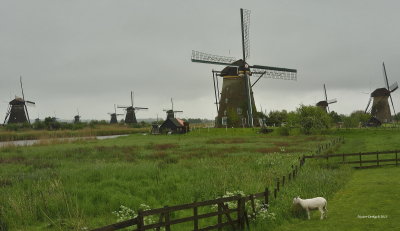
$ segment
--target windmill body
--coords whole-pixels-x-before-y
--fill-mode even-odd
[[[80,123],[80,117],[81,116],[78,115],[74,116],[74,123]]]
[[[192,51],[191,61],[194,62],[221,65],[227,66],[221,71],[213,71],[213,75],[215,102],[218,114],[215,123],[215,127],[223,127],[227,126],[232,127],[251,127],[258,125],[258,121],[252,88],[261,77],[278,79],[293,80],[297,80],[297,70],[284,68],[256,65],[249,65],[246,61],[250,56],[249,28],[250,26],[250,10],[240,9],[241,23],[242,53],[244,58],[240,59],[231,57],[219,56],[196,51]],[[219,93],[218,76],[223,78],[221,94]],[[252,85],[250,79],[251,76],[259,77]]]
[[[15,97],[15,99],[10,101],[6,116],[3,124],[22,123],[30,123],[29,114],[27,109],[27,105],[35,105],[35,103],[34,102],[25,100],[23,87],[22,84],[22,77],[20,77],[20,83],[22,95],[22,98],[18,97]]]
[[[384,79],[385,87],[382,88],[378,88],[371,93],[369,101],[365,110],[365,114],[366,113],[370,112],[372,117],[376,118],[381,123],[387,123],[392,122],[392,116],[390,108],[389,99],[391,103],[394,115],[395,114],[395,110],[391,93],[398,89],[398,83],[396,82],[389,86],[389,81],[386,72],[385,64],[383,62],[383,75]],[[370,106],[372,101],[372,106]]]
[[[118,108],[123,108],[126,110],[125,123],[128,124],[136,124],[138,123],[136,117],[136,111],[141,110],[147,109],[149,108],[141,107],[136,107],[134,106],[133,95],[133,91],[131,91],[131,105],[129,106],[118,106]]]
[[[9,102],[9,112],[7,113],[8,117],[6,120],[7,124],[18,123],[28,123],[28,118],[26,114],[25,107],[25,101],[21,98],[16,97],[15,99]]]
[[[316,105],[316,106],[321,108],[322,109],[326,112],[328,113],[329,111],[329,104],[332,104],[337,102],[337,100],[335,99],[328,100],[328,98],[325,83],[323,86],[325,98],[325,100],[319,101]]]
[[[110,124],[116,124],[118,123],[117,116],[122,115],[124,114],[117,114],[116,110],[116,106],[114,103],[114,112],[112,113],[107,113],[109,114],[111,118],[110,120]]]
[[[385,88],[379,88],[377,89],[371,93],[372,100],[371,115],[377,119],[382,123],[387,123],[392,121],[391,111],[390,108],[389,103],[390,91]]]

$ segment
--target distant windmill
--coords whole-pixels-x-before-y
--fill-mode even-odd
[[[394,114],[395,114],[395,110],[392,98],[391,93],[398,89],[398,83],[396,82],[389,86],[389,83],[384,63],[383,64],[383,74],[385,86],[384,88],[379,88],[373,91],[370,96],[365,112],[366,113],[370,112],[372,116],[379,120],[382,123],[391,122],[392,118],[388,99],[391,98],[390,99]],[[372,105],[370,109],[370,107],[372,101]]]
[[[79,114],[79,110],[77,110],[77,115],[74,116],[74,123],[80,123],[80,120],[81,116]]]
[[[250,56],[249,28],[250,24],[250,10],[240,9],[241,19],[241,28],[242,50],[243,58],[239,60],[235,58],[208,54],[202,52],[192,51],[191,62],[196,62],[228,66],[221,71],[213,71],[213,75],[215,102],[218,113],[216,120],[216,126],[221,127],[229,123],[230,126],[240,127],[245,124],[249,127],[253,127],[253,115],[256,110],[253,95],[252,88],[261,77],[277,79],[293,80],[297,80],[297,70],[284,68],[256,65],[249,65],[246,61]],[[221,96],[220,98],[217,76],[223,77],[223,82]],[[249,76],[255,75],[259,78],[251,85]]]
[[[324,83],[323,87],[324,89],[325,100],[321,101],[320,101],[315,105],[323,109],[324,111],[329,112],[329,104],[332,104],[337,102],[337,99],[334,99],[328,100],[326,88]]]
[[[22,98],[19,97],[15,97],[15,99],[9,102],[9,106],[6,115],[4,122],[4,124],[19,123],[30,123],[29,114],[27,109],[27,105],[35,105],[35,102],[25,100],[23,87],[22,82],[22,77],[20,77],[20,83],[22,95]]]
[[[118,123],[117,116],[122,115],[124,114],[117,114],[116,110],[116,106],[114,103],[114,113],[107,113],[111,116],[110,123],[110,124],[114,124]]]
[[[141,107],[134,107],[133,93],[131,90],[131,106],[118,106],[118,108],[124,108],[126,111],[125,123],[130,124],[137,124],[137,121],[135,111],[146,109],[148,109],[149,108]]]
[[[175,113],[179,113],[184,111],[175,111],[174,108],[173,100],[171,97],[171,105],[172,105],[171,109],[164,109],[163,112],[164,110],[167,114],[167,119],[171,118],[175,118]]]

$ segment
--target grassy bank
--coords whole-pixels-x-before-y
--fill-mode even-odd
[[[74,137],[84,137],[99,136],[114,135],[127,134],[138,133],[149,132],[150,128],[133,128],[123,125],[98,125],[92,128],[85,128],[77,130],[54,130],[50,131],[46,130],[41,130],[25,129],[18,131],[9,131],[2,128],[0,130],[0,141],[30,140],[39,139],[65,138]]]

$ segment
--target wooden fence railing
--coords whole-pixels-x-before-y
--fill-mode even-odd
[[[255,199],[261,199],[264,207],[268,208],[270,200],[270,192],[267,186],[264,192],[261,192],[244,196],[239,195],[211,200],[173,206],[147,210],[139,211],[137,217],[129,220],[94,229],[91,231],[112,231],[130,227],[136,226],[135,231],[155,230],[159,231],[162,227],[166,231],[170,231],[172,225],[189,222],[192,222],[192,226],[194,231],[220,230],[224,227],[229,226],[231,230],[243,230],[245,226],[249,227],[249,217],[246,208],[246,203],[250,201],[251,217],[256,216]],[[273,191],[273,197],[275,200],[281,188],[283,187],[296,178],[299,170],[305,163],[305,156],[299,158],[299,165],[291,165],[291,171],[287,175],[277,178],[275,187]],[[212,218],[212,217],[217,217],[217,223],[206,227],[199,227],[199,219]],[[191,215],[189,216],[176,218],[172,216],[174,212],[184,211],[182,210],[192,210]],[[207,206],[217,206],[217,211],[199,214],[199,208]],[[145,224],[145,218],[149,216],[158,216],[158,222],[150,224]],[[234,208],[228,208],[227,202],[234,202],[237,206]]]
[[[382,151],[358,153],[351,153],[333,154],[317,155],[305,156],[305,158],[320,158],[328,160],[334,158],[335,160],[339,159],[338,163],[345,164],[359,164],[354,168],[366,168],[377,167],[382,166],[393,165],[397,166],[400,161],[398,155],[400,152],[400,150],[395,150],[391,151]],[[374,159],[370,158],[363,160],[362,156],[377,156]],[[348,160],[348,157],[358,157],[358,159],[352,158],[352,160]],[[389,157],[390,153],[394,156]],[[379,157],[385,154],[385,157]],[[374,163],[376,165],[370,165]],[[367,164],[369,165],[362,165]]]

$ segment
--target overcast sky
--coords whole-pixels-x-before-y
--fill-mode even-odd
[[[185,111],[179,116],[185,118],[212,118],[216,116],[211,70],[219,70],[224,67],[190,62],[191,49],[219,55],[241,57],[240,7],[251,10],[250,40],[251,50],[250,64],[266,65],[298,69],[297,81],[262,79],[254,87],[255,101],[258,109],[275,110],[293,110],[301,104],[311,105],[323,99],[323,84],[327,84],[328,98],[338,98],[338,103],[331,105],[331,109],[343,114],[348,114],[355,110],[364,110],[369,98],[367,93],[384,86],[381,62],[385,62],[390,84],[400,80],[400,60],[399,1],[284,1],[187,1],[79,0],[58,1],[52,0],[0,0],[0,119],[2,123],[9,102],[16,95],[20,97],[19,78],[22,74],[26,99],[35,101],[37,105],[29,109],[32,118],[54,115],[62,119],[72,119],[78,108],[83,119],[109,119],[108,112],[112,112],[114,104],[129,105],[131,89],[135,92],[135,106],[150,107],[147,111],[138,111],[137,118],[165,117],[163,110],[170,107],[170,97],[174,98],[174,108]],[[396,111],[400,111],[400,90],[392,94]]]

